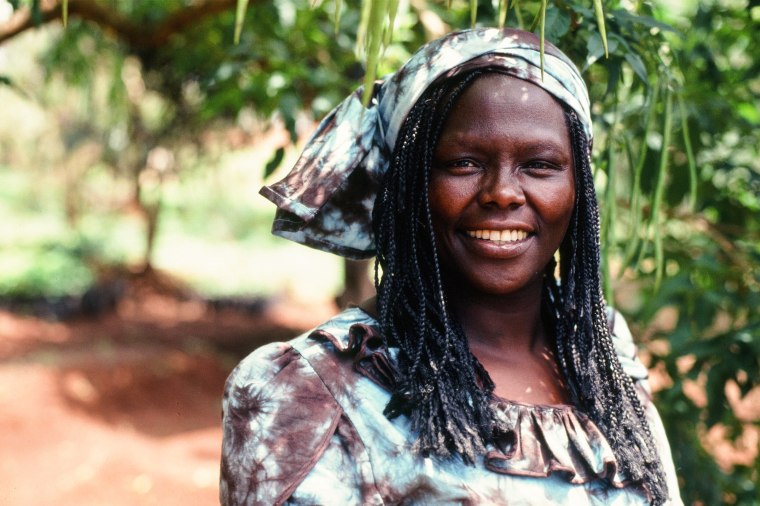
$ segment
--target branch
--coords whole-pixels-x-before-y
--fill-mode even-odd
[[[138,49],[150,49],[162,46],[174,35],[181,32],[205,18],[233,8],[236,4],[236,0],[200,0],[190,5],[168,13],[162,20],[152,23],[140,23],[121,15],[116,9],[104,7],[95,0],[69,0],[68,11],[69,18],[77,17],[96,24],[105,32],[121,40],[129,46]],[[37,26],[29,8],[17,10],[4,27],[0,27],[0,44],[29,29]],[[43,2],[40,14],[40,25],[61,19],[62,15],[62,7],[59,0]]]

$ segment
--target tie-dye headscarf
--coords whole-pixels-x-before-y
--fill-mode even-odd
[[[388,168],[399,130],[412,107],[431,84],[475,68],[496,67],[500,72],[534,83],[576,112],[588,137],[592,137],[588,92],[577,68],[562,52],[549,43],[545,44],[544,72],[542,77],[539,39],[533,33],[510,29],[478,28],[449,34],[424,46],[399,70],[376,83],[371,101],[366,108],[362,105],[362,87],[355,91],[325,117],[312,137],[289,175],[279,182],[262,188],[260,193],[278,206],[272,233],[302,244],[350,258],[367,258],[375,253],[371,216],[376,195],[384,173]]]

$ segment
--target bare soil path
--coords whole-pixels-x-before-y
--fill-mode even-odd
[[[138,302],[123,300],[115,312],[99,317],[55,323],[0,311],[0,505],[217,505],[220,441],[220,399],[225,378],[240,358],[264,342],[292,337],[325,319],[336,310],[330,302],[311,304],[307,307],[286,301],[264,301],[256,310],[212,309],[200,301],[180,301],[170,297],[152,296]]]

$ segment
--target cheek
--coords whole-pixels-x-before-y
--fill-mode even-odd
[[[542,198],[543,208],[544,223],[562,237],[564,237],[575,207],[575,193],[573,185],[563,185],[545,193]]]
[[[444,226],[456,220],[467,205],[471,198],[469,184],[462,184],[463,181],[441,176],[437,177],[433,176],[430,182],[429,191],[428,195],[430,208],[433,219],[434,226]]]

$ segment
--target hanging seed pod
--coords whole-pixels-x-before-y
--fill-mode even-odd
[[[248,4],[248,0],[238,0],[237,2],[235,23],[234,34],[234,43],[237,44],[239,43],[244,19]]]
[[[672,92],[669,86],[666,85],[665,105],[663,123],[662,143],[656,184],[653,197],[652,210],[650,218],[650,223],[654,230],[655,266],[655,291],[659,286],[661,281],[664,268],[664,258],[662,248],[662,228],[660,225],[660,208],[663,200],[666,175],[668,169],[669,155],[668,157],[672,128]]]

